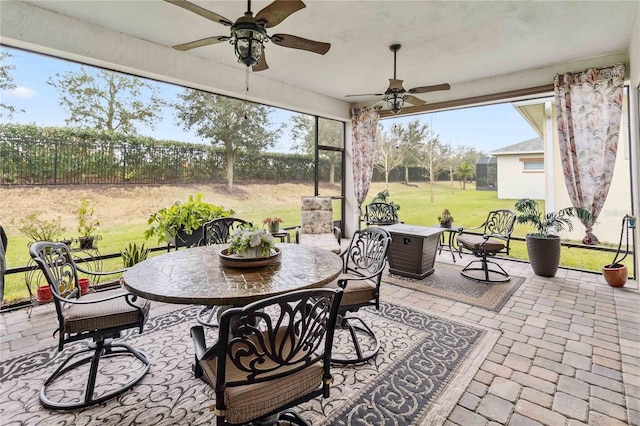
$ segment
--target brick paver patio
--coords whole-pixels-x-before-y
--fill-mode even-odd
[[[527,263],[500,261],[501,265],[512,275],[526,277],[525,281],[500,311],[495,312],[388,284],[383,285],[383,300],[417,307],[467,319],[501,331],[502,335],[449,416],[446,425],[472,426],[477,425],[603,425],[640,425],[640,294],[637,281],[629,281],[624,288],[611,289],[599,274],[560,269],[556,277],[549,279],[535,276]],[[29,319],[26,309],[4,313],[0,317],[1,359],[26,351],[38,344],[55,345],[57,341],[51,335],[57,324],[53,305],[37,306]],[[152,315],[174,310],[174,306],[153,302]],[[445,253],[437,258],[439,262],[451,262],[450,254]]]

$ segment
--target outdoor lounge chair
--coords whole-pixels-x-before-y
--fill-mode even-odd
[[[377,227],[371,227],[355,232],[347,249],[340,254],[343,259],[343,271],[336,281],[329,284],[324,288],[344,288],[344,294],[340,308],[340,316],[338,320],[338,326],[348,331],[355,350],[355,354],[337,355],[332,356],[332,362],[343,364],[352,364],[365,362],[377,355],[380,346],[378,339],[373,331],[361,318],[353,313],[366,306],[374,306],[379,309],[380,288],[382,273],[386,265],[386,256],[391,237],[389,233],[383,228]],[[363,351],[359,335],[364,333],[364,338],[368,339],[367,350]]]
[[[459,228],[459,233],[457,240],[459,251],[466,249],[479,259],[474,260],[462,269],[461,274],[470,279],[487,282],[505,282],[510,280],[508,273],[497,263],[489,259],[499,254],[509,254],[510,239],[514,227],[516,216],[512,210],[502,209],[490,211],[484,223],[474,228]],[[480,230],[483,235],[468,235],[462,233],[465,231],[473,231]],[[481,271],[480,276],[469,271]],[[480,266],[474,266],[479,262]]]
[[[92,339],[92,343],[70,355],[43,384],[40,393],[40,400],[43,406],[54,409],[78,409],[101,403],[130,389],[143,378],[149,369],[150,363],[145,354],[124,342],[113,343],[112,339],[120,337],[122,331],[136,327],[141,333],[148,317],[150,306],[150,301],[135,296],[122,289],[118,289],[81,295],[78,283],[78,271],[95,275],[96,272],[85,271],[76,265],[67,244],[40,241],[30,246],[30,255],[38,265],[50,287],[56,309],[59,325],[57,331],[59,338],[58,350],[62,351],[65,344],[79,340]],[[90,364],[84,395],[79,401],[74,398],[64,402],[66,391],[56,387],[54,394],[58,395],[62,394],[62,400],[53,401],[47,393],[47,389],[58,379],[64,384],[66,374],[77,374],[78,368],[85,364]],[[102,363],[116,356],[134,357],[139,367],[127,376],[128,382],[120,386],[114,385],[111,377],[105,377],[103,381],[98,378],[103,372],[98,368]],[[98,382],[102,392],[94,392]],[[109,368],[104,374],[115,374]],[[119,271],[99,273],[112,274]],[[74,390],[69,395],[76,396]]]
[[[333,225],[333,215],[331,197],[302,197],[301,210],[301,226],[296,229],[296,243],[323,248],[337,253],[341,252],[340,240],[341,238],[341,230]]]
[[[204,328],[200,326],[191,327],[191,334],[195,347],[196,377],[201,377],[215,389],[215,406],[216,422],[218,426],[243,424],[266,425],[274,424],[278,420],[284,420],[299,425],[309,424],[290,408],[319,396],[328,397],[332,379],[330,361],[335,325],[342,294],[342,290],[312,289],[291,292],[261,300],[242,307],[228,309],[221,314],[218,339],[212,347],[206,348]]]

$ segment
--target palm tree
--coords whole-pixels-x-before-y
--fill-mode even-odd
[[[475,173],[473,169],[470,165],[463,161],[457,168],[456,173],[457,178],[461,181],[462,185],[462,189],[465,190],[467,181],[471,181],[475,177]]]

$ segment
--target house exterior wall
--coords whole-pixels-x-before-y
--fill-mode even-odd
[[[522,159],[532,159],[542,157],[542,153],[538,154],[516,154],[500,155],[496,156],[498,165],[498,199],[518,199],[522,198],[545,199],[544,172],[530,171],[524,171]]]
[[[630,165],[630,156],[628,130],[629,126],[627,100],[627,95],[623,100],[623,105],[620,136],[619,138],[617,156],[611,185],[607,199],[592,231],[601,242],[618,243],[620,235],[621,221],[624,215],[631,212],[631,181],[629,169]],[[554,211],[572,206],[564,181],[562,165],[558,154],[553,161],[554,185],[550,193],[553,198]],[[584,236],[584,227],[579,221],[573,219],[574,231],[563,233],[561,237],[581,241]],[[557,132],[553,132],[553,149],[559,153],[559,146]],[[553,121],[553,128],[557,128],[554,108]]]

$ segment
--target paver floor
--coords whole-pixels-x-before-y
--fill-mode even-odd
[[[625,287],[615,289],[608,286],[599,274],[560,269],[554,279],[535,276],[527,262],[499,261],[509,274],[526,278],[499,313],[388,284],[382,286],[382,299],[392,302],[406,304],[467,319],[501,331],[501,336],[449,416],[446,425],[472,426],[477,425],[592,425],[596,426],[640,425],[640,294],[637,281],[628,281]],[[0,317],[0,355],[3,359],[28,350],[36,344],[56,345],[57,340],[51,336],[57,324],[53,305],[34,307],[30,319],[26,309],[3,313]],[[174,306],[153,302],[152,315],[174,310]],[[437,258],[439,262],[451,263],[450,253],[443,253]],[[465,264],[472,258],[466,257],[457,264]]]

